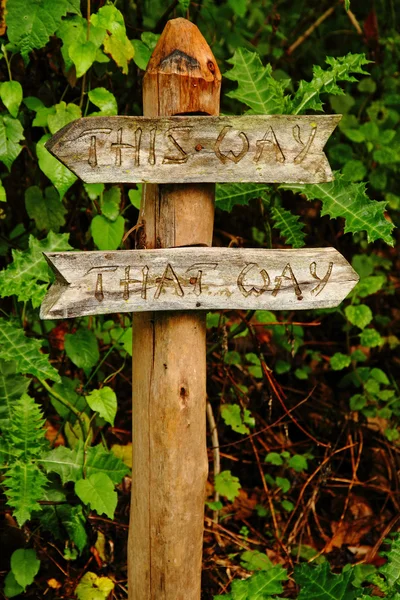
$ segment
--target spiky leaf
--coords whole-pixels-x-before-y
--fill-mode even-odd
[[[363,231],[367,233],[368,241],[372,242],[381,239],[391,246],[394,242],[391,233],[394,225],[384,217],[386,203],[369,199],[365,192],[365,183],[355,183],[345,181],[342,175],[336,172],[334,181],[325,183],[307,184],[294,183],[290,184],[282,184],[280,188],[302,193],[310,200],[322,200],[321,215],[328,215],[332,218],[341,217],[345,219],[345,233],[354,233]]]
[[[332,600],[353,600],[358,596],[358,591],[352,585],[353,572],[349,570],[338,575],[331,573],[329,565],[327,562],[317,566],[311,566],[307,564],[303,564],[295,569],[295,580],[300,586],[300,593],[297,600]]]
[[[41,509],[38,501],[42,498],[47,481],[46,477],[34,463],[30,462],[26,463],[20,462],[16,462],[6,472],[4,483],[6,490],[7,503],[14,509],[13,514],[20,526],[30,519],[32,511],[37,511]]]
[[[262,198],[266,202],[272,186],[252,183],[243,184],[237,183],[230,183],[228,184],[220,184],[216,186],[216,206],[222,210],[229,212],[231,211],[234,205],[248,205],[250,201],[255,198]]]
[[[21,397],[27,390],[30,382],[28,378],[17,374],[16,363],[14,362],[6,362],[0,359],[0,427],[5,430],[12,413],[12,409],[15,404],[15,401]]]
[[[0,359],[7,361],[15,361],[17,368],[20,373],[29,373],[38,378],[50,379],[54,381],[59,381],[60,377],[56,369],[50,365],[48,356],[41,353],[42,340],[25,337],[24,330],[13,323],[3,318],[0,321]]]
[[[390,587],[392,588],[400,583],[400,539],[398,536],[391,544],[390,551],[384,553],[387,558],[387,562],[380,568],[380,572],[384,575]]]
[[[295,248],[302,248],[305,244],[305,234],[303,231],[304,224],[299,221],[299,216],[292,213],[291,212],[280,207],[273,207],[271,210],[271,215],[274,225],[279,231],[281,236],[285,239],[286,243]]]
[[[17,400],[12,408],[11,415],[11,421],[7,429],[4,434],[6,440],[12,447],[16,456],[25,461],[40,454],[44,446],[45,439],[44,420],[42,410],[29,395],[25,393]]]

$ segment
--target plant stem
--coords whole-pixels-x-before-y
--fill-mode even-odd
[[[60,395],[56,392],[54,390],[45,380],[39,379],[40,384],[58,401],[66,407],[75,415],[79,422],[84,440],[87,438],[87,433],[84,420],[81,416],[81,412],[67,400]]]

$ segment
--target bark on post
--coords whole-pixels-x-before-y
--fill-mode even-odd
[[[199,600],[201,591],[201,571],[205,483],[208,469],[206,449],[206,392],[205,315],[200,313],[158,313],[133,314],[133,461],[131,515],[129,541],[128,571],[130,600]],[[219,114],[220,73],[213,54],[197,27],[184,19],[176,19],[168,22],[154,51],[145,75],[143,92],[145,116],[164,116],[192,113],[214,115]],[[147,249],[198,245],[211,245],[214,215],[214,184],[149,185],[145,186],[139,220],[140,224],[138,247]]]

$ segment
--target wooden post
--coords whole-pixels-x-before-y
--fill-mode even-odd
[[[205,313],[153,312],[133,315],[133,460],[131,512],[128,557],[129,600],[199,600],[201,591],[201,572],[205,487],[208,469],[206,449],[206,380]],[[218,115],[221,76],[213,54],[197,27],[184,19],[176,19],[168,22],[151,58],[143,83],[144,116],[163,116],[192,113]],[[138,247],[148,249],[197,245],[210,246],[212,242],[214,211],[214,184],[178,185],[163,185],[150,184],[145,186],[139,220]]]

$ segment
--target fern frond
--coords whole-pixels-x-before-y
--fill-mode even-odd
[[[304,224],[299,221],[299,216],[291,213],[291,212],[280,207],[273,207],[271,210],[271,215],[275,228],[279,230],[281,236],[285,239],[286,243],[295,248],[299,248],[305,245],[304,239],[306,234],[303,231]]]
[[[38,455],[42,451],[45,441],[45,432],[43,428],[45,422],[41,409],[29,395],[25,393],[15,403],[12,409],[12,418],[5,436],[7,441],[14,451],[22,460],[26,461],[33,457]]]
[[[32,511],[42,510],[38,502],[43,496],[45,487],[47,483],[47,479],[38,466],[31,462],[25,463],[17,460],[7,471],[4,482],[6,489],[5,493],[7,498],[7,504],[14,509],[13,514],[20,526],[30,519]]]

